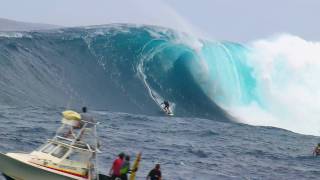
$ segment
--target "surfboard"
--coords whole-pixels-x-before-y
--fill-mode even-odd
[[[166,113],[166,115],[171,116],[173,116],[174,115],[170,107],[169,106],[169,111],[163,107],[165,106],[163,105],[161,105],[161,107],[162,111]]]
[[[169,116],[173,116],[174,115],[169,108],[169,110],[167,110],[163,108],[163,111]]]
[[[141,158],[142,153],[140,151],[137,156],[131,169],[132,169],[132,171],[130,175],[129,180],[135,180],[136,176],[136,174],[137,170],[138,170]],[[136,171],[134,171],[135,169]]]

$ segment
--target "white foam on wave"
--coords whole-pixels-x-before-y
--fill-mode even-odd
[[[29,38],[33,38],[32,37],[30,34],[18,32],[0,32],[0,37],[13,38],[23,38],[25,37]]]
[[[256,91],[261,100],[262,105],[258,105],[254,102],[246,106],[230,106],[225,108],[240,121],[245,123],[254,125],[273,126],[304,134],[320,135],[320,43],[307,41],[299,37],[286,34],[268,39],[259,40],[250,44],[251,51],[249,54],[248,62],[253,69],[253,75],[257,82]]]

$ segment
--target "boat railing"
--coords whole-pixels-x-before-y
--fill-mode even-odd
[[[69,138],[68,138],[57,135],[58,136],[54,136],[59,139],[60,139],[71,142],[74,140]]]
[[[49,142],[50,142],[58,144],[72,148],[80,150],[89,152],[93,153],[97,152],[95,150],[91,148],[89,149],[80,147],[80,146],[76,144],[70,145],[72,144],[63,143],[63,142],[52,139],[50,139]]]
[[[90,124],[99,125],[101,123],[99,122],[91,121],[81,120],[82,122]]]

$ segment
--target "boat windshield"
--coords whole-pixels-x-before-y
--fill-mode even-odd
[[[91,157],[91,153],[90,152],[80,151],[74,149],[66,159],[73,161],[75,161],[85,163],[89,161]]]
[[[44,153],[49,153],[58,146],[56,145],[58,144],[49,143],[51,144],[47,144],[46,147],[41,151]]]
[[[51,155],[57,157],[57,158],[61,158],[68,152],[69,148],[65,147],[60,145]]]

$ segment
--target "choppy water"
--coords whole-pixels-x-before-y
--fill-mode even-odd
[[[100,156],[99,167],[101,172],[107,173],[116,155],[122,151],[133,156],[140,150],[143,154],[141,164],[138,174],[138,179],[143,179],[156,162],[161,162],[164,179],[176,180],[213,179],[318,179],[320,172],[319,168],[320,158],[315,158],[311,155],[313,147],[319,138],[312,136],[299,135],[285,130],[267,127],[255,127],[229,122],[218,122],[206,119],[192,118],[180,118],[160,116],[150,116],[102,111],[94,111],[95,116],[101,123],[98,132],[101,138],[103,152]],[[60,112],[63,108],[12,108],[8,107],[0,109],[0,151],[4,152],[19,151],[31,151],[40,145],[53,135],[60,122]]]

